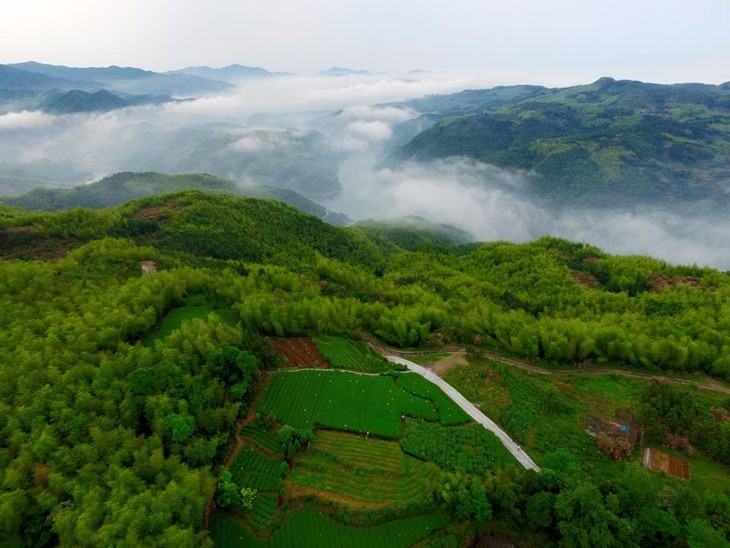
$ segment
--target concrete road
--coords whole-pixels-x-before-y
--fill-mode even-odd
[[[409,370],[422,376],[438,386],[458,405],[470,416],[476,421],[492,432],[498,437],[505,447],[518,461],[524,468],[534,470],[539,472],[540,469],[535,462],[531,459],[511,437],[492,421],[455,389],[441,378],[429,370],[415,363],[401,357],[400,356],[385,356],[388,361],[406,366]]]

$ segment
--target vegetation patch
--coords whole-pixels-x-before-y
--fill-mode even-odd
[[[211,513],[209,531],[210,537],[215,547],[220,548],[229,548],[235,546],[244,546],[254,548],[266,548],[268,544],[265,540],[257,538],[251,535],[244,525],[235,517],[228,513],[220,510],[215,510]]]
[[[402,373],[397,376],[396,384],[403,389],[421,398],[431,401],[437,409],[439,414],[439,422],[444,425],[451,425],[462,424],[471,421],[470,416],[449,397],[436,385],[423,377],[415,373]]]
[[[386,376],[371,376],[339,371],[322,371],[297,371],[274,373],[258,407],[261,413],[272,413],[284,424],[288,424],[298,429],[310,429],[316,426],[346,431],[368,433],[372,435],[395,439],[400,437],[402,417],[407,415],[433,420],[438,420],[438,414],[431,403],[404,391],[397,386],[393,378]]]
[[[262,455],[252,448],[245,447],[239,454],[231,467],[231,472],[233,476],[233,481],[240,487],[248,487],[259,490],[269,490],[273,491],[278,489],[281,481],[281,461],[272,460]]]
[[[318,430],[312,448],[295,458],[288,479],[291,485],[291,493],[295,498],[298,493],[308,494],[314,493],[321,498],[342,502],[347,502],[356,506],[379,507],[387,506],[402,508],[419,501],[428,500],[429,494],[428,483],[432,474],[422,462],[404,453],[396,441],[387,441],[365,436],[324,430]]]
[[[338,336],[320,336],[312,338],[321,353],[332,366],[337,368],[363,372],[379,373],[394,368],[383,357],[373,352],[363,342],[355,342]]]
[[[302,510],[288,515],[280,529],[276,530],[271,539],[271,546],[287,548],[294,546],[305,548],[320,548],[324,546],[374,546],[386,548],[394,547],[409,547],[444,527],[445,519],[440,515],[429,515],[398,519],[370,527],[352,527],[335,521],[321,513],[314,510]]]
[[[515,463],[514,459],[495,435],[479,424],[446,427],[441,425],[429,423],[422,420],[408,419],[400,446],[406,453],[427,461],[433,462],[441,468],[479,474],[489,471],[493,472]]]

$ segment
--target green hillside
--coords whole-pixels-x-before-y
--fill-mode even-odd
[[[291,190],[258,185],[242,186],[228,179],[205,174],[168,175],[154,172],[142,173],[123,172],[115,174],[92,183],[71,188],[36,188],[22,195],[2,198],[5,203],[31,210],[41,210],[54,211],[79,207],[96,209],[119,205],[131,200],[143,197],[184,190],[198,190],[210,192],[219,192],[250,197],[275,199],[336,224],[345,224],[348,220],[345,216],[334,213]]]
[[[584,533],[606,545],[721,545],[729,533],[727,480],[730,462],[730,403],[725,393],[615,375],[563,377],[536,374],[478,358],[494,352],[557,371],[608,369],[682,377],[722,389],[730,376],[730,274],[696,267],[674,266],[646,257],[615,257],[589,246],[548,237],[521,245],[500,242],[412,251],[358,229],[332,226],[281,203],[197,190],[143,198],[109,209],[31,212],[0,204],[0,537],[8,546],[203,546],[266,539],[290,545],[297,534],[322,530],[325,539],[391,539],[395,546],[418,541],[449,546],[466,544],[485,532],[511,537],[527,545],[578,545]],[[397,373],[285,372],[270,338],[337,336],[357,341],[365,334],[391,346],[418,348],[469,347],[468,365],[453,366],[447,377],[471,401],[476,401],[538,460],[540,474],[514,467],[495,438],[469,424],[434,388]],[[646,423],[646,442],[691,459],[691,479],[685,481],[643,469],[638,448],[614,463],[585,431],[585,414],[628,408]],[[249,510],[235,502],[242,488],[257,489]],[[323,376],[336,381],[318,390],[304,388]]]
[[[626,207],[638,204],[667,205],[684,204],[688,210],[723,210],[728,206],[727,182],[730,178],[730,92],[726,87],[697,84],[660,85],[603,78],[592,84],[562,89],[534,90],[526,98],[515,90],[512,101],[496,102],[488,95],[482,104],[457,95],[448,100],[426,102],[423,108],[438,107],[448,116],[463,102],[469,107],[446,118],[414,138],[396,153],[395,158],[422,161],[453,156],[465,156],[503,167],[530,171],[538,175],[530,179],[533,191],[554,204],[582,207]]]

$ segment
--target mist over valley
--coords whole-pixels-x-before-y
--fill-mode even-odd
[[[422,72],[401,77],[344,70],[314,75],[277,74],[236,64],[225,69],[191,68],[158,75],[134,69],[56,69],[48,65],[25,63],[9,67],[15,79],[0,80],[0,88],[7,88],[0,117],[0,191],[2,196],[18,195],[35,187],[68,187],[101,179],[116,172],[205,173],[229,179],[242,187],[281,187],[358,221],[416,216],[468,231],[476,241],[513,240],[515,243],[552,235],[590,243],[617,254],[648,254],[672,262],[730,268],[727,135],[728,86],[658,86],[607,79],[574,88],[547,88],[542,86],[493,86],[488,77],[458,76]],[[84,112],[79,101],[99,94],[90,83],[83,98],[76,97],[78,111],[60,113],[58,107],[35,110],[30,102],[18,107],[18,88],[26,89],[26,101],[40,77],[45,87],[65,76],[68,86],[94,76],[111,89],[103,92],[113,98],[120,90],[150,91],[153,83],[162,94],[134,105],[127,100],[99,100]],[[664,123],[664,143],[643,145],[650,123]],[[180,81],[166,76],[197,78],[198,96],[179,96]],[[510,117],[528,122],[511,131],[510,143],[498,143],[507,129],[499,130]],[[678,113],[701,109],[705,114],[666,125]],[[18,80],[17,71],[25,70],[25,80]],[[616,120],[634,120],[622,126]]]

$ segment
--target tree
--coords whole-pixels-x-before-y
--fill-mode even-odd
[[[314,438],[314,432],[310,429],[304,429],[298,430],[289,425],[284,425],[279,429],[278,438],[280,442],[282,451],[287,459],[295,454],[305,449]]]

